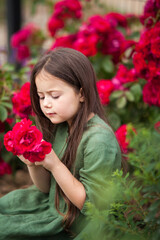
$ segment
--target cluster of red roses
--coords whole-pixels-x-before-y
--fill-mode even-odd
[[[160,8],[160,0],[147,0],[145,6],[144,5],[144,10],[143,14],[140,18],[141,21],[143,25],[146,25],[144,26],[149,27],[153,25],[157,16],[157,14]]]
[[[114,85],[114,90],[123,90],[125,89],[124,84],[128,83],[129,82],[133,82],[137,81],[138,75],[135,69],[136,68],[127,69],[127,67],[122,64],[121,63],[118,67],[118,69],[116,75],[112,78],[112,82]]]
[[[62,37],[56,38],[56,40],[50,49],[53,49],[58,46],[71,47],[81,52],[88,57],[93,56],[100,52],[106,55],[108,54],[112,56],[115,63],[119,61],[122,54],[125,50],[136,43],[132,40],[126,40],[124,36],[116,27],[120,26],[127,29],[127,16],[117,13],[110,13],[103,16],[99,15],[95,15],[89,18],[87,22],[82,25],[77,33],[68,35]]]
[[[99,96],[102,104],[105,105],[109,103],[109,99],[110,95],[114,89],[114,84],[111,82],[113,81],[102,79],[100,80],[96,83],[96,84]]]
[[[122,64],[121,63],[118,67],[118,69],[116,75],[110,80],[102,79],[97,82],[97,88],[100,98],[102,104],[104,105],[108,104],[110,100],[110,96],[113,91],[118,90],[127,90],[126,86],[124,86],[125,84],[129,82],[133,82],[138,81],[138,75],[135,69],[134,68],[130,69],[126,69],[128,68]]]
[[[18,61],[21,61],[30,57],[31,53],[30,45],[31,47],[33,44],[37,44],[37,45],[42,43],[44,39],[44,37],[40,29],[33,24],[28,24],[20,30],[14,34],[12,36],[11,40],[11,44],[12,48],[16,50],[16,57]]]
[[[32,125],[32,121],[28,120],[25,118],[21,120],[21,122],[16,123],[12,130],[7,132],[4,137],[4,144],[7,150],[11,152],[15,155],[22,155],[27,159],[32,162],[39,161],[43,161],[45,157],[46,154],[50,153],[52,147],[50,142],[42,141],[42,133],[35,127],[37,126],[30,126]]]
[[[30,96],[30,83],[28,82],[26,82],[21,88],[19,92],[15,92],[12,98],[13,108],[13,112],[22,118],[27,118],[29,117],[27,116],[32,114],[32,110]]]
[[[151,24],[147,24],[147,28],[143,29],[139,42],[135,44],[135,50],[133,56],[133,60],[134,68],[128,70],[124,65],[120,64],[117,73],[115,77],[111,80],[114,86],[110,92],[111,83],[107,79],[105,83],[104,80],[98,83],[98,88],[102,104],[108,104],[110,95],[113,90],[125,90],[126,88],[123,84],[130,82],[138,81],[138,78],[144,78],[147,82],[143,88],[143,101],[150,105],[154,105],[160,107],[160,54],[159,50],[160,46],[160,22],[157,21],[154,26],[152,21],[152,27],[148,28]],[[160,9],[160,0],[148,0],[146,3],[143,16],[141,16],[141,19],[146,19],[145,23],[150,23],[146,21],[148,18],[156,21],[157,17],[156,14],[158,14],[158,9]],[[109,99],[105,101],[104,99]]]
[[[58,30],[64,27],[65,23],[66,20],[72,18],[77,18],[77,19],[81,18],[82,12],[81,13],[82,7],[79,0],[64,0],[57,2],[54,6],[54,11],[51,17],[48,22],[48,29],[52,37],[53,36],[54,36],[57,31]]]
[[[160,107],[160,50],[159,52],[160,44],[160,22],[155,20],[159,19],[155,17],[157,13],[158,15],[158,11],[160,8],[160,1],[158,0],[148,0],[146,4],[144,10],[144,15],[146,20],[148,15],[149,19],[151,19],[155,21],[156,22],[153,26],[153,21],[152,23],[152,27],[148,28],[148,24],[146,29],[142,32],[140,39],[136,46],[135,52],[136,50],[136,52],[133,57],[133,62],[136,70],[139,76],[139,77],[143,78],[148,81],[147,82],[144,87],[143,90],[143,100],[150,105],[155,105],[159,107]]]

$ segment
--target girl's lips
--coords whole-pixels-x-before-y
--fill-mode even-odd
[[[46,115],[51,116],[55,115],[55,113],[46,113]]]

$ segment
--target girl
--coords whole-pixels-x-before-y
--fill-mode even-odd
[[[97,207],[102,207],[105,202],[101,196],[106,186],[107,178],[111,172],[121,166],[121,154],[119,146],[112,130],[105,120],[102,108],[96,87],[96,79],[94,71],[90,62],[83,54],[75,50],[67,48],[58,48],[42,57],[34,67],[31,76],[31,100],[33,109],[36,115],[36,119],[37,125],[43,134],[44,139],[53,143],[53,150],[45,157],[44,161],[32,163],[20,156],[19,157],[28,167],[29,172],[35,186],[27,189],[13,191],[0,199],[0,239],[4,239],[8,240],[13,239],[39,239],[73,239],[77,240],[82,239],[89,223],[85,219],[87,203],[91,202]]]

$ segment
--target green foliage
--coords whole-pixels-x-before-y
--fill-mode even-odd
[[[148,240],[158,240],[160,237],[160,164],[160,150],[159,146],[160,138],[160,134],[153,129],[141,128],[132,137],[133,140],[130,145],[132,152],[128,155],[127,162],[129,166],[129,171],[124,177],[123,171],[115,171],[111,177],[106,190],[103,196],[106,202],[105,208],[99,209],[90,203],[87,206],[88,220],[92,226],[92,230],[88,227],[85,239],[98,239],[113,240],[117,239],[122,240],[126,240],[130,239],[137,240],[143,239]],[[101,226],[99,232],[97,226]]]

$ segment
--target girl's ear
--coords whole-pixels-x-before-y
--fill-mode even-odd
[[[84,89],[80,88],[80,101],[81,103],[85,101],[84,92],[83,94],[83,90]]]

